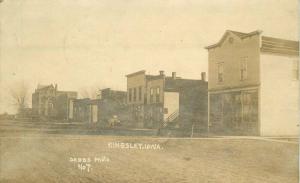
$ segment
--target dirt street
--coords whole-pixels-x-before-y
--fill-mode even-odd
[[[298,145],[289,143],[248,139],[164,139],[141,137],[123,137],[103,136],[81,135],[76,136],[64,135],[34,135],[30,136],[18,137],[1,137],[1,154],[0,152],[1,161],[0,182],[106,182],[119,182],[123,183],[128,182],[159,182],[163,183],[188,182],[211,183],[215,182],[234,183],[242,183],[246,182],[251,183],[272,182],[277,183],[298,183]],[[121,143],[140,143],[144,145],[159,144],[160,149],[153,149],[124,148]],[[78,157],[81,162],[90,160],[89,170],[81,168],[88,162],[79,164]],[[94,158],[105,159],[109,161],[102,161],[94,162]],[[109,148],[108,143],[115,143],[114,148]]]

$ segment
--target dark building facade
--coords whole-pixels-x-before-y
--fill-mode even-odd
[[[190,128],[194,126],[199,129],[207,129],[207,83],[205,80],[205,74],[201,75],[203,76],[202,80],[183,79],[179,77],[177,77],[175,72],[173,72],[171,77],[165,76],[164,72],[160,70],[159,75],[146,75],[144,70],[135,73],[127,75],[127,100],[130,118],[137,127],[150,128],[172,127],[177,128]]]
[[[89,108],[90,99],[89,98],[86,98],[82,99],[78,99],[70,100],[70,105],[69,111],[70,109],[69,116],[69,120],[80,121],[80,122],[89,121],[90,106]]]
[[[111,118],[116,117],[120,120],[123,125],[126,125],[127,120],[126,95],[126,91],[120,91],[112,90],[109,88],[105,88],[107,89],[100,90],[98,99],[88,99],[90,98],[70,100],[69,103],[70,108],[69,115],[69,120],[74,121],[78,121],[90,123],[96,123],[101,126],[105,127],[108,126],[108,122]]]
[[[146,88],[147,79],[152,76],[146,75],[144,70],[141,71],[126,75],[127,79],[127,98],[128,114],[131,121],[132,126],[140,128],[144,127],[144,108],[147,101]]]
[[[60,119],[67,119],[68,117],[68,100],[77,98],[77,92],[71,91],[58,91],[57,85],[56,85],[50,84],[52,85],[45,85],[47,86],[39,85],[35,91],[32,95],[32,111],[33,115],[37,115],[37,116],[45,118]]]

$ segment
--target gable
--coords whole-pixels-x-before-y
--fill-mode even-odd
[[[226,42],[228,41],[230,43],[232,39],[229,38],[232,37],[233,39],[233,43],[235,39],[236,40],[240,40],[239,41],[247,37],[259,34],[262,32],[260,31],[255,31],[248,33],[244,33],[235,31],[227,30],[223,35],[219,42],[215,44],[214,44],[206,47],[204,48],[209,49],[221,46]]]

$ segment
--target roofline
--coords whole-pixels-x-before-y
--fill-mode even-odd
[[[145,74],[146,71],[144,70],[142,70],[140,71],[126,75],[126,77],[130,77],[141,74]]]
[[[267,36],[262,36],[262,38],[271,39],[275,39],[277,41],[285,41],[293,43],[298,43],[299,45],[299,41],[297,39],[296,41],[294,40],[285,39],[273,37]]]
[[[151,75],[151,77],[146,80],[150,81],[162,79],[166,78],[165,77],[165,75]]]
[[[204,47],[206,49],[210,49],[218,46],[224,41],[225,37],[225,34],[226,36],[229,32],[233,32],[231,33],[235,34],[233,33],[238,31],[227,30],[226,31],[223,35],[221,39],[215,44]],[[257,30],[249,33],[243,33],[247,35],[241,37],[241,39],[243,39],[247,37],[259,34],[263,33],[262,32],[261,30]]]
[[[56,92],[60,93],[58,92],[67,93],[77,93],[77,91],[66,91],[62,90],[61,92],[60,90]]]
[[[262,36],[261,41],[262,41],[260,49],[261,53],[277,54],[281,55],[294,56],[298,56],[299,54],[299,41],[283,39],[281,38],[270,37],[266,36]]]
[[[49,84],[51,85],[40,85],[41,86],[43,87],[39,88],[37,86],[36,90],[42,90],[47,88],[52,87],[54,88],[53,84]],[[39,85],[38,85],[38,86],[39,86]]]
[[[201,79],[195,79],[183,78],[179,77],[181,78],[177,78],[174,80],[184,80],[195,81],[199,82],[200,81],[205,81]],[[172,77],[167,77],[168,79],[172,79]],[[206,80],[205,82],[207,82]]]

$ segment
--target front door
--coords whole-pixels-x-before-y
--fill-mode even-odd
[[[92,105],[92,122],[94,122],[94,123],[98,121],[98,106],[96,105]]]

